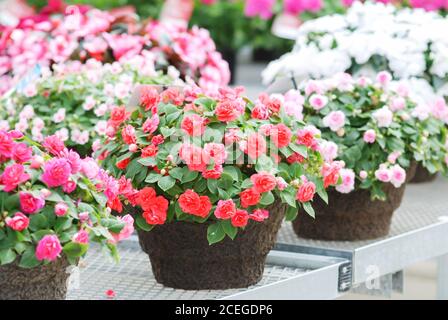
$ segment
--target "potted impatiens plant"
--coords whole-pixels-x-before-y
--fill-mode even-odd
[[[432,115],[429,106],[422,104],[417,104],[407,96],[407,92],[402,90],[395,91],[395,83],[391,82],[391,75],[386,72],[380,72],[375,80],[362,77],[355,81],[349,74],[338,74],[331,78],[320,80],[312,80],[302,83],[299,91],[291,91],[302,97],[300,118],[319,129],[320,135],[329,142],[321,145],[321,151],[327,161],[336,160],[342,161],[344,165],[340,172],[342,183],[329,191],[329,207],[318,199],[314,203],[316,210],[316,219],[310,219],[305,215],[301,215],[293,223],[296,233],[301,237],[330,240],[357,240],[381,237],[388,233],[393,212],[400,206],[406,183],[413,176],[417,163],[434,172],[447,172],[448,159],[447,142],[447,130],[443,122]],[[442,104],[440,112],[448,112],[448,107]]]
[[[0,131],[0,300],[9,299],[64,299],[67,288],[67,280],[70,274],[68,267],[77,264],[78,260],[86,254],[90,244],[95,242],[108,249],[113,257],[117,258],[116,243],[133,233],[133,219],[130,215],[117,217],[111,215],[111,208],[120,212],[121,204],[119,196],[125,181],[119,182],[100,169],[97,163],[91,158],[82,158],[75,152],[66,148],[56,136],[50,136],[45,139],[42,146],[17,131]]]
[[[284,101],[262,94],[255,103],[241,96],[242,88],[223,89],[214,97],[207,96],[197,87],[169,88],[161,92],[156,87],[146,87],[141,90],[140,102],[137,108],[115,108],[109,120],[108,138],[99,154],[104,167],[117,177],[125,177],[133,181],[127,192],[129,212],[133,212],[142,248],[149,255],[156,280],[167,286],[186,289],[220,289],[249,286],[258,282],[262,277],[266,255],[273,246],[283,218],[294,219],[300,207],[310,215],[314,214],[311,203],[317,194],[326,201],[325,188],[338,182],[340,162],[325,163],[318,149],[321,142],[313,128],[307,127],[294,116],[297,111],[296,95],[285,96]]]
[[[54,134],[65,143],[67,147],[76,149],[77,152],[83,155],[89,154],[98,147],[101,138],[105,136],[107,127],[107,118],[114,107],[126,104],[130,97],[135,84],[175,84],[182,81],[178,78],[178,70],[172,70],[165,74],[155,71],[153,61],[146,59],[142,56],[137,56],[122,63],[118,62],[103,64],[96,60],[90,58],[84,65],[77,62],[71,62],[55,65],[52,71],[42,66],[40,75],[22,90],[16,88],[0,99],[0,130],[14,129],[23,132],[38,142],[42,142],[45,136]]]
[[[294,50],[273,62],[263,71],[264,82],[269,84],[275,77],[292,76],[300,79],[329,77],[338,72],[347,72],[353,75],[372,76],[382,70],[388,70],[396,80],[400,80],[410,88],[413,95],[437,108],[437,96],[448,96],[448,68],[446,62],[448,58],[448,41],[443,32],[436,31],[448,29],[448,20],[438,13],[409,8],[400,9],[381,3],[365,3],[355,2],[345,15],[330,15],[304,23],[299,30]],[[415,178],[416,182],[424,182],[435,178],[434,171],[430,171],[419,165]],[[410,5],[434,10],[440,5],[430,1],[417,3],[417,1]],[[448,125],[448,112],[443,119]]]

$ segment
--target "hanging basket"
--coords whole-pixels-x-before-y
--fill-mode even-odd
[[[67,281],[70,275],[67,270],[70,265],[68,261],[64,258],[60,258],[55,261],[47,265],[29,269],[19,267],[16,262],[6,265],[0,266],[0,300],[61,300],[65,299],[67,290]]]
[[[240,230],[234,240],[227,237],[222,241],[209,246],[206,235],[209,223],[202,224],[176,221],[165,225],[157,226],[149,232],[139,231],[138,234],[141,247],[149,256],[154,276],[159,283],[169,287],[190,290],[244,288],[255,284],[261,280],[263,274],[266,256],[273,247],[287,207],[280,203],[272,205],[269,209],[270,218],[263,222],[250,221],[248,225],[244,230]]]

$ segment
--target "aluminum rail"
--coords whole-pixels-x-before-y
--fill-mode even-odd
[[[448,299],[448,183],[440,178],[436,182],[423,184],[409,185],[406,190],[404,199],[401,206],[394,215],[390,232],[388,236],[376,240],[347,242],[306,240],[297,237],[289,224],[284,225],[280,232],[276,249],[302,253],[341,257],[351,261],[353,269],[353,287],[371,280],[373,277],[393,274],[417,262],[438,258],[439,271],[438,278],[438,299]]]

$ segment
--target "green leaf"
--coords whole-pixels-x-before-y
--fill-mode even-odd
[[[289,146],[294,152],[298,153],[305,158],[307,158],[308,154],[308,148],[304,145],[299,145],[295,143],[291,143]]]
[[[32,268],[37,266],[41,264],[41,262],[37,260],[36,256],[35,255],[35,248],[33,247],[29,247],[22,255],[21,259],[19,263],[19,266],[23,268]]]
[[[157,165],[157,162],[155,158],[153,157],[146,157],[138,160],[136,161],[140,164],[147,167],[149,166],[153,166]],[[127,168],[128,172],[130,171],[129,167]]]
[[[310,202],[304,202],[306,203],[302,203],[304,209],[311,217],[315,218],[315,212]]]
[[[232,187],[233,183],[233,179],[231,175],[228,174],[223,172],[218,180],[218,187],[223,189],[226,190]]]
[[[70,243],[65,244],[63,248],[63,251],[68,257],[75,258],[81,257],[85,255],[87,251],[89,246],[88,244],[84,244],[72,242],[68,242]]]
[[[101,225],[113,233],[120,233],[121,230],[125,227],[125,223],[121,221],[116,218],[105,218],[101,220]]]
[[[11,249],[3,249],[5,250],[0,250],[0,264],[3,265],[11,263],[16,259],[16,253]]]
[[[291,187],[288,187],[288,188],[280,192],[280,197],[282,201],[282,202],[286,203],[290,206],[296,208],[296,200],[295,189]]]
[[[158,182],[158,186],[164,191],[166,191],[170,189],[175,185],[176,181],[175,179],[170,176],[163,176]]]
[[[59,233],[71,227],[73,222],[73,219],[68,217],[58,217],[56,220],[56,222],[54,228],[57,233]]]
[[[328,204],[328,195],[325,189],[319,189],[318,187],[317,192],[318,194],[323,201],[327,204]]]
[[[224,173],[225,173],[231,176],[234,181],[240,181],[241,179],[241,174],[240,170],[236,167],[232,166],[227,166],[223,168]]]
[[[176,129],[175,128],[163,127],[159,129],[161,130],[160,131],[165,138],[166,138],[172,135],[176,132]]]
[[[234,227],[231,223],[231,220],[229,219],[227,220],[223,220],[220,222],[225,233],[227,235],[228,235],[233,241],[236,236],[238,231],[238,228]]]
[[[48,222],[46,216],[41,214],[34,214],[36,215],[31,215],[30,219],[29,228],[32,231],[36,231],[48,228]]]
[[[142,164],[139,161],[147,159],[151,159],[149,158],[145,158],[140,160],[136,159],[132,160],[126,169],[126,177],[132,180],[133,180],[136,175],[140,172],[142,168]]]
[[[196,171],[192,171],[188,170],[188,167],[185,167],[186,170],[184,170],[181,182],[184,183],[186,183],[195,180],[197,178],[199,173]]]
[[[153,229],[154,225],[149,225],[146,221],[141,215],[137,215],[135,222],[136,226],[142,230],[145,231],[149,232],[150,231]]]
[[[294,221],[298,214],[298,212],[297,208],[289,206],[288,207],[285,216],[285,220],[288,221]]]
[[[209,245],[219,242],[223,240],[226,234],[221,224],[219,223],[214,223],[209,226],[207,230],[207,240],[208,238]]]
[[[264,206],[267,206],[273,203],[275,199],[274,196],[271,191],[264,193],[261,198],[259,203]]]
[[[178,167],[176,168],[174,168],[169,171],[169,175],[175,179],[182,181],[183,173],[183,169]]]
[[[150,183],[154,183],[160,180],[158,179],[161,179],[162,175],[154,172],[150,172],[147,177],[146,176],[145,182]]]
[[[209,191],[213,194],[216,194],[218,191],[217,180],[213,179],[207,179],[207,187]]]

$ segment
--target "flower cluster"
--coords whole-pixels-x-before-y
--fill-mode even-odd
[[[448,27],[448,20],[436,13],[422,10],[408,8],[399,10],[390,5],[368,3],[362,4],[357,2],[343,15],[330,15],[304,23],[300,29],[293,52],[286,54],[278,60],[271,63],[263,73],[264,82],[268,83],[278,76],[296,76],[300,78],[317,78],[328,77],[340,72],[348,72],[354,75],[372,76],[382,70],[388,70],[395,79],[406,80],[414,92],[427,101],[434,101],[436,92],[439,95],[448,95],[447,81],[448,77],[448,42],[444,32]]]
[[[257,101],[252,102],[242,96],[242,88],[222,89],[213,97],[205,95],[198,87],[170,88],[161,92],[149,85],[141,94],[140,108],[129,110],[123,107],[114,109],[109,120],[108,139],[98,154],[104,165],[116,177],[124,176],[132,180],[134,190],[129,192],[128,200],[131,205],[140,207],[143,214],[136,216],[136,224],[144,230],[150,230],[155,225],[184,220],[199,223],[210,220],[208,239],[211,244],[220,241],[227,235],[234,239],[239,228],[243,228],[251,221],[260,222],[270,217],[269,207],[275,200],[288,206],[287,219],[294,219],[299,208],[303,207],[309,214],[314,215],[311,203],[317,193],[326,200],[325,188],[338,183],[341,163],[336,161],[324,161],[319,149],[327,142],[320,139],[316,127],[304,126],[297,116],[301,96],[293,93],[284,96],[261,94]]]
[[[348,193],[356,188],[369,189],[373,199],[386,199],[381,187],[385,183],[390,183],[398,189],[406,180],[406,171],[413,162],[419,162],[432,173],[439,171],[447,173],[448,159],[447,129],[443,121],[448,114],[448,107],[442,98],[432,110],[427,105],[415,103],[408,95],[408,91],[391,80],[391,75],[386,72],[380,72],[374,81],[363,77],[355,80],[351,75],[342,73],[322,80],[310,80],[302,83],[299,91],[295,93],[299,102],[300,114],[296,115],[307,123],[315,126],[324,139],[329,140],[319,146],[326,161],[340,160],[344,165],[340,173],[342,181],[335,189],[342,193]]]
[[[42,66],[39,77],[31,82],[21,90],[17,89],[0,99],[0,126],[0,130],[14,129],[26,133],[35,141],[42,142],[45,136],[56,134],[67,146],[76,148],[80,153],[88,153],[92,148],[96,150],[101,137],[105,136],[107,127],[107,118],[114,107],[127,103],[136,84],[175,84],[181,82],[176,73],[170,72],[166,75],[154,70],[152,61],[137,56],[122,63],[116,62],[103,64],[93,59],[89,59],[85,64],[75,61],[54,65],[52,71]]]
[[[62,14],[40,15],[23,19],[17,26],[0,29],[0,95],[13,85],[31,69],[37,64],[44,66],[49,66],[54,63],[60,63],[70,60],[76,60],[85,61],[90,58],[103,62],[124,61],[141,55],[147,62],[147,68],[165,70],[170,66],[174,66],[184,77],[191,78],[196,81],[207,90],[215,90],[219,86],[227,84],[230,77],[227,63],[223,61],[207,31],[199,28],[188,30],[176,27],[166,26],[152,21],[142,25],[135,23],[122,27],[122,21],[110,13],[96,9],[73,7],[79,9]]]
[[[64,257],[73,263],[85,254],[91,242],[97,242],[109,248],[112,255],[118,259],[115,247],[117,242],[130,236],[133,231],[133,218],[129,215],[116,218],[110,214],[110,210],[122,211],[120,197],[127,182],[124,178],[118,181],[110,176],[91,158],[82,158],[75,152],[66,148],[56,136],[45,137],[43,144],[39,145],[18,131],[0,131],[0,205],[1,209],[0,222],[0,265],[16,262],[20,267],[29,268]]]

